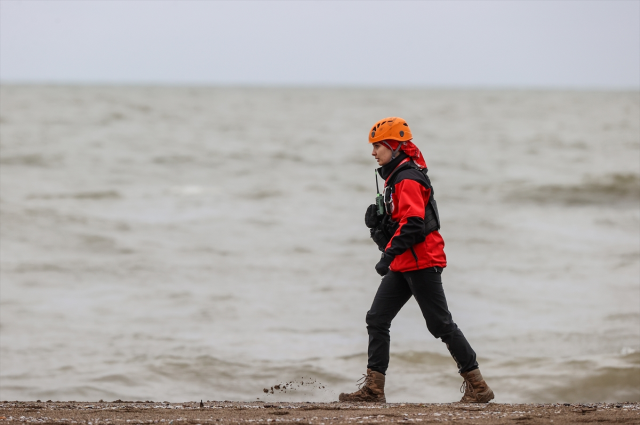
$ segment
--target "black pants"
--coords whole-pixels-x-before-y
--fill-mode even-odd
[[[382,280],[374,299],[371,309],[367,312],[366,321],[369,338],[368,353],[368,368],[385,374],[388,367],[390,346],[390,327],[393,319],[408,300],[413,295],[417,301],[424,317],[429,331],[434,337],[442,339],[456,363],[460,373],[470,371],[478,368],[475,353],[461,331],[454,322],[448,309],[441,278],[442,268],[431,267],[431,268],[402,273],[390,271]]]

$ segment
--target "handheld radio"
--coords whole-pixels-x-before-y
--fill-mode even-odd
[[[374,170],[375,177],[376,181],[376,188],[377,192],[376,201],[376,211],[378,216],[380,216],[384,215],[385,211],[384,200],[384,196],[379,193],[378,178],[377,170]]]

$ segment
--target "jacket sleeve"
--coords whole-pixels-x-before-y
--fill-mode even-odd
[[[410,179],[406,179],[399,182],[395,185],[394,201],[395,207],[393,217],[399,224],[398,228],[385,249],[385,254],[394,257],[403,253],[412,247],[416,244],[425,240],[424,227],[425,202],[424,199],[428,197],[430,189],[426,189],[418,182]],[[423,195],[423,191],[428,192]]]

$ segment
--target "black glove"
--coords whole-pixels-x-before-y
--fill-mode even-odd
[[[376,264],[375,268],[377,273],[382,276],[384,276],[388,273],[389,269],[389,267],[394,258],[394,257],[391,256],[383,252],[380,261]]]
[[[386,248],[389,241],[389,238],[386,237],[381,229],[370,229],[370,235],[372,239],[376,244],[381,252],[384,252]]]
[[[373,229],[379,224],[380,220],[379,216],[377,214],[377,207],[375,204],[371,204],[367,209],[365,215],[365,223],[368,228]]]

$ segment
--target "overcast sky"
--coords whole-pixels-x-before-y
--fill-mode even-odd
[[[0,0],[0,79],[4,82],[139,83],[266,85],[316,85],[515,87],[640,88],[640,0],[572,1],[426,1],[422,2],[240,1],[81,0],[71,1],[41,0]]]

